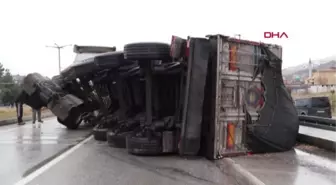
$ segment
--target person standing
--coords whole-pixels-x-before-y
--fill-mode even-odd
[[[35,124],[36,120],[36,116],[37,116],[38,122],[43,123],[42,119],[41,118],[41,109],[34,109],[32,110],[32,114],[33,122],[31,123]]]
[[[25,97],[25,95],[22,91],[17,98],[15,100],[15,104],[17,116],[18,125],[24,125],[25,123],[22,118],[23,118],[23,101]]]

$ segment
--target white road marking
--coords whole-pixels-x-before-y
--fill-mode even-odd
[[[52,160],[38,169],[27,176],[16,183],[15,185],[25,185],[30,182],[37,177],[52,167],[78,149],[83,145],[93,138],[93,136],[90,136],[76,145],[71,148],[62,154]]]

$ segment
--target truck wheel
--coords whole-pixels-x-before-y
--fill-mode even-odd
[[[115,52],[103,54],[95,57],[94,63],[101,69],[111,68],[115,68],[121,66],[119,65],[124,65],[129,63],[133,63],[130,61],[125,59],[124,54],[124,52],[122,52],[118,51],[120,52]]]
[[[109,145],[109,146],[117,148],[126,148],[126,137],[132,132],[128,132],[116,133],[112,131],[107,131],[107,141]]]
[[[124,46],[124,56],[126,59],[133,60],[161,60],[170,59],[170,45],[163,43],[147,42],[149,43],[131,43]]]
[[[134,136],[128,135],[126,138],[126,147],[129,153],[135,155],[160,155],[162,152],[162,146],[161,137],[157,136],[148,137],[142,136]]]
[[[107,139],[106,134],[107,136],[107,130],[109,129],[105,128],[101,128],[100,125],[96,125],[93,129],[93,131],[94,139],[100,141],[106,141]]]
[[[62,88],[66,87],[65,86],[64,78],[60,75],[55,75],[57,76],[53,76],[52,79],[53,82],[58,85]]]
[[[63,120],[63,121],[58,118],[57,119],[58,122],[65,126],[70,130],[74,130],[78,128],[82,121],[83,120],[79,117],[71,116],[68,116],[70,117],[65,120]]]

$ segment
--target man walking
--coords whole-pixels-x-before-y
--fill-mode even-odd
[[[31,123],[35,124],[36,120],[36,116],[37,116],[38,122],[43,123],[42,119],[41,118],[41,109],[34,109],[32,110],[32,114],[33,122]]]

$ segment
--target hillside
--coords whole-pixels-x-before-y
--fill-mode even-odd
[[[291,79],[295,76],[294,75],[302,76],[300,77],[304,78],[308,77],[309,71],[308,67],[308,63],[304,63],[306,64],[303,64],[287,68],[286,68],[282,70],[284,78]],[[332,56],[321,60],[316,61],[312,61],[313,65],[313,70],[318,70],[325,69],[333,67],[336,67],[336,56]]]

